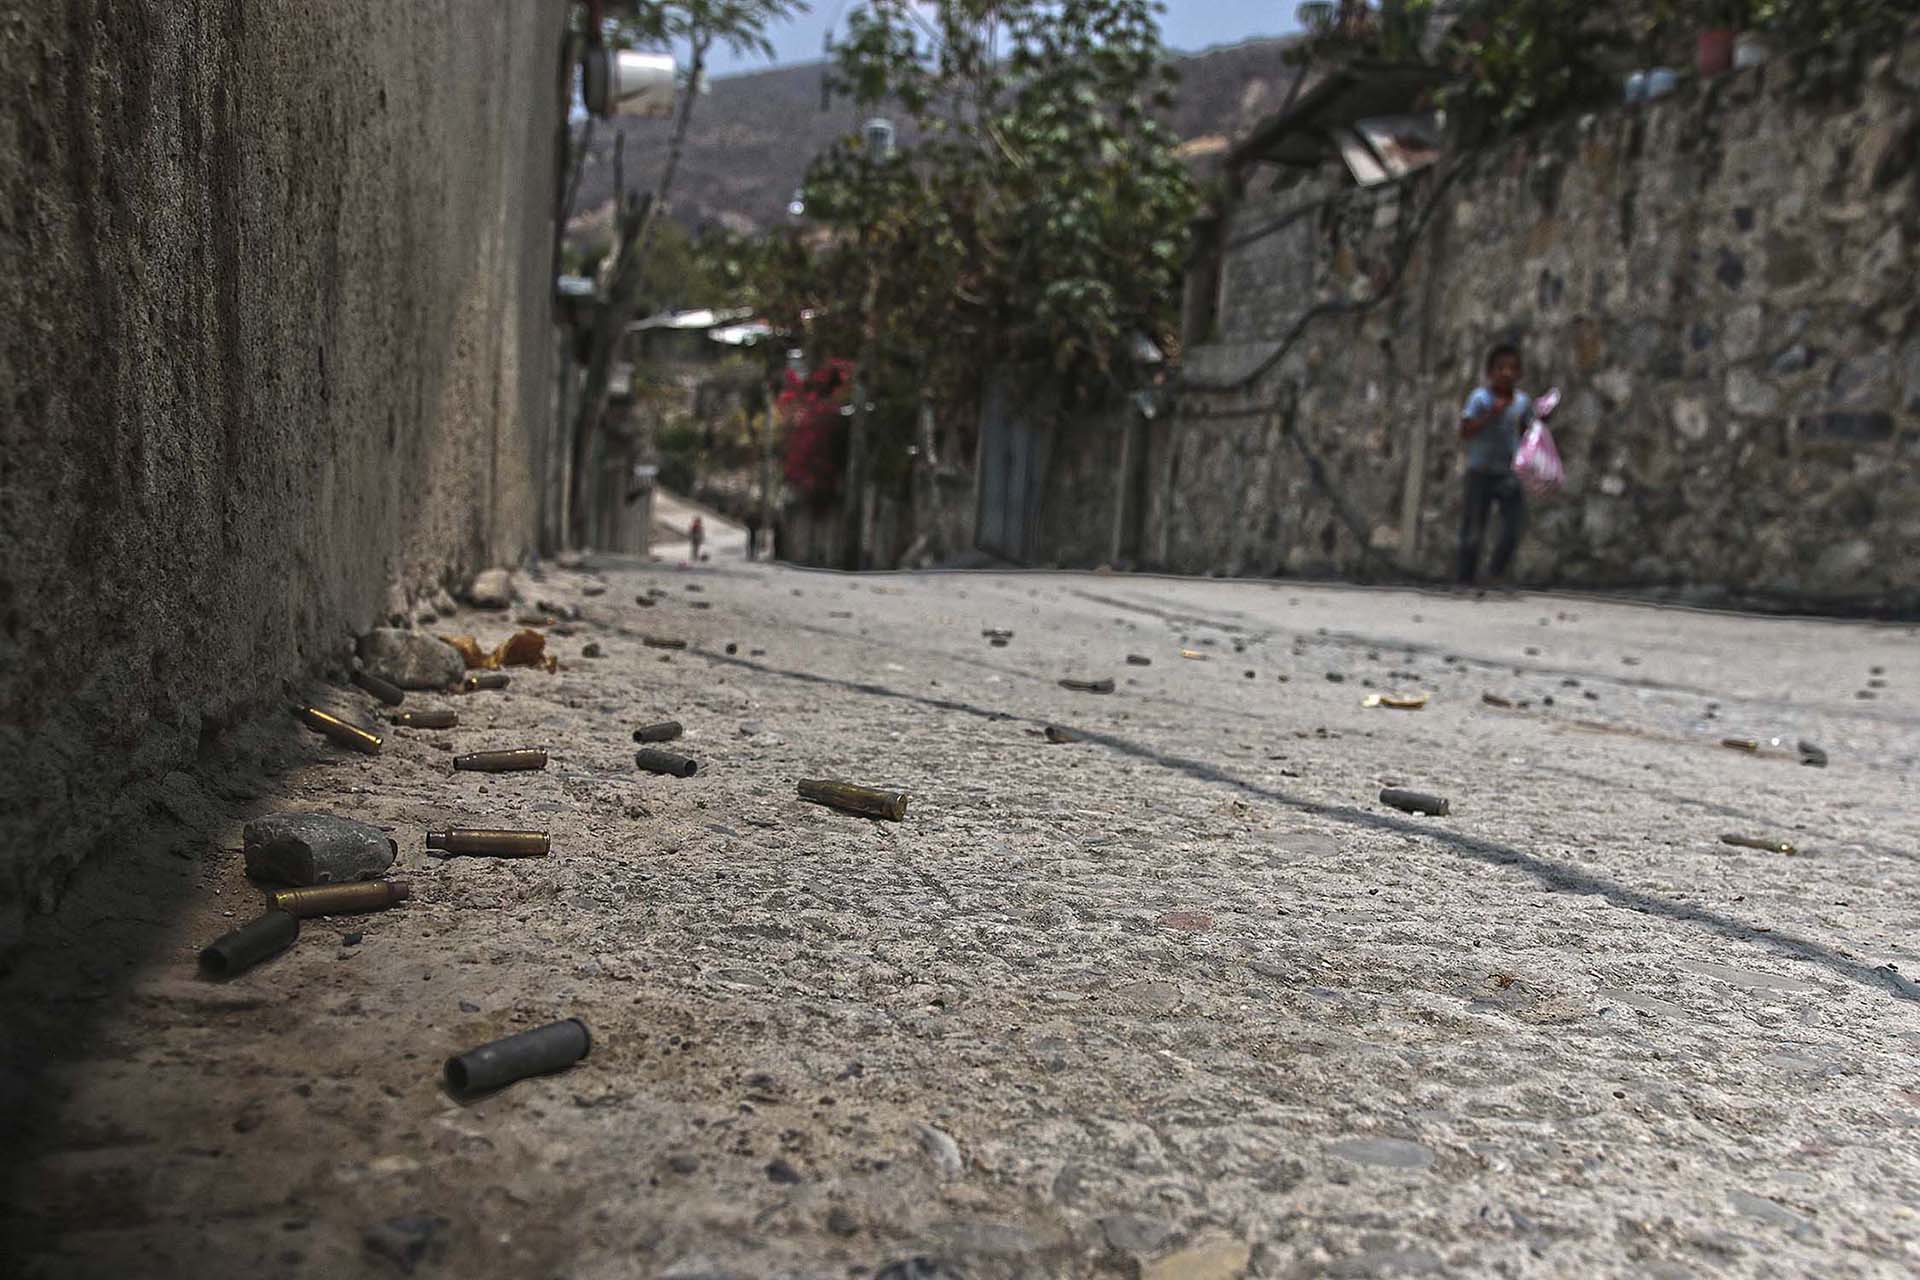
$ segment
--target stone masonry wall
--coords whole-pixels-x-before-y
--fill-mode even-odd
[[[1678,590],[1698,598],[1849,608],[1920,610],[1920,373],[1920,34],[1892,47],[1803,51],[1636,108],[1618,107],[1442,165],[1399,184],[1317,200],[1302,191],[1247,199],[1230,217],[1215,337],[1190,351],[1179,419],[1154,435],[1146,559],[1174,571],[1450,575],[1461,499],[1457,415],[1490,343],[1511,336],[1525,350],[1527,390],[1558,384],[1567,394],[1553,427],[1569,472],[1565,495],[1534,503],[1518,574],[1532,584]],[[1301,388],[1297,417],[1278,411]]]
[[[181,773],[242,714],[285,715],[281,680],[339,658],[348,635],[491,562],[514,561],[531,545],[552,348],[549,297],[557,132],[562,121],[562,6],[475,1],[53,0],[10,12],[0,38],[0,476],[0,949],[87,854],[132,840],[165,805],[183,803]]]

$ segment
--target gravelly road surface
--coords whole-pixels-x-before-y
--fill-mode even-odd
[[[458,699],[459,729],[393,732],[379,758],[353,757],[273,722],[235,728],[126,849],[88,874],[8,982],[7,1104],[20,1110],[5,1248],[28,1276],[399,1274],[538,1277],[843,1277],[1902,1276],[1920,1269],[1920,865],[1920,662],[1911,628],[1710,615],[1554,596],[1491,600],[1330,587],[1062,574],[840,577],[736,563],[549,573],[527,592],[584,606],[577,632],[552,640],[565,668]],[[310,921],[294,950],[224,985],[194,976],[194,948],[256,909],[236,851],[244,818],[280,807],[341,812],[390,827],[417,899],[384,914]],[[438,1084],[447,1053],[567,1015],[590,1023],[597,1043],[578,1067],[463,1104]],[[431,860],[422,833],[449,822],[551,828],[556,853],[543,861]],[[798,801],[795,780],[828,775],[910,791],[905,822],[857,820]],[[636,773],[629,730],[674,716],[703,771],[684,781]],[[453,775],[448,750],[548,745],[544,773]],[[1409,817],[1376,803],[1383,784],[1446,794],[1452,817]],[[1431,692],[1421,711],[1362,707],[1367,692]],[[1791,841],[1793,856],[1723,845],[1723,831]],[[505,635],[505,619],[469,615],[436,628]],[[1061,677],[1114,678],[1109,696],[1063,690]],[[1829,768],[1798,763],[1799,738],[1828,751]],[[685,637],[685,653],[643,647],[650,633]],[[1086,741],[1049,744],[1045,724],[1077,727]],[[324,695],[370,716],[359,693]]]

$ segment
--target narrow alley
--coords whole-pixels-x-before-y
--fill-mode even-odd
[[[24,1276],[506,1274],[534,1277],[1076,1277],[1905,1275],[1920,1263],[1919,957],[1912,903],[1920,899],[1920,672],[1911,627],[1714,615],[1568,597],[1473,598],[1410,591],[1072,574],[825,575],[744,562],[734,553],[697,567],[600,561],[516,579],[523,598],[580,610],[550,636],[560,671],[518,670],[505,690],[407,699],[459,711],[454,730],[390,729],[380,755],[354,755],[277,718],[238,729],[113,861],[89,866],[0,988],[21,1036],[0,1073],[8,1103],[30,1113],[0,1230]],[[291,950],[224,984],[196,974],[197,948],[258,910],[237,849],[246,819],[282,808],[343,814],[387,828],[413,900],[382,913],[308,920]],[[462,1048],[568,1016],[592,1028],[585,1060],[472,1101],[445,1092],[440,1064]],[[435,858],[422,838],[447,824],[550,830],[550,858]],[[904,821],[869,821],[800,801],[802,778],[835,778],[908,792]],[[632,729],[671,717],[700,772],[682,779],[636,771]],[[449,753],[527,745],[551,751],[542,772],[452,773]],[[1377,801],[1389,785],[1446,796],[1449,817],[1402,814]],[[287,691],[377,721],[342,666],[340,685]],[[513,615],[465,611],[434,630],[504,640]],[[1364,704],[1370,694],[1422,694],[1420,709]],[[1111,695],[1062,688],[1062,679],[1115,682]]]

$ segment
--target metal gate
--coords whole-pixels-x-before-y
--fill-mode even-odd
[[[1004,380],[995,380],[983,398],[980,443],[980,496],[976,540],[977,548],[1017,563],[1025,563],[1030,556],[1032,520],[1038,469],[1038,433],[1013,410],[1013,399]]]

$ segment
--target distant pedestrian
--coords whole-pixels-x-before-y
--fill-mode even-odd
[[[761,524],[761,516],[756,512],[750,512],[746,518],[747,540],[747,559],[754,560],[758,549]]]
[[[701,558],[701,550],[705,535],[704,525],[702,517],[696,515],[689,526],[688,535],[692,560],[697,563]]]
[[[1490,583],[1503,586],[1525,524],[1525,497],[1512,467],[1532,406],[1532,399],[1516,389],[1523,368],[1517,347],[1504,343],[1494,347],[1486,357],[1484,384],[1473,391],[1462,412],[1459,429],[1466,453],[1466,483],[1459,546],[1458,581],[1471,586],[1478,574],[1482,548],[1491,511],[1498,507],[1501,524],[1489,567]]]

